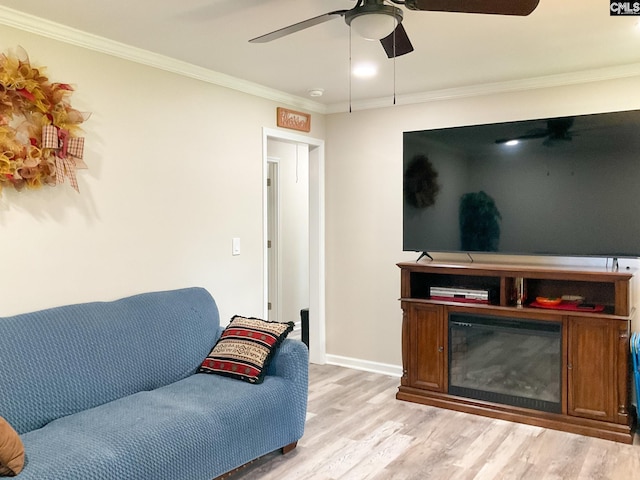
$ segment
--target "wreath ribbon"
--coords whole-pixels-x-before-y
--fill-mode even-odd
[[[55,154],[56,183],[63,183],[66,176],[72,187],[79,192],[79,189],[75,172],[77,168],[87,168],[83,161],[84,145],[84,137],[70,137],[68,130],[57,127],[53,125],[47,125],[42,128],[42,148],[47,148],[53,150]]]

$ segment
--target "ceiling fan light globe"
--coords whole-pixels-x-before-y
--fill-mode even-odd
[[[351,21],[350,25],[358,35],[368,40],[379,40],[386,37],[392,33],[396,27],[398,23],[395,17],[386,13],[369,13],[354,17]]]

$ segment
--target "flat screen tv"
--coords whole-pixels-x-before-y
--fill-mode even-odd
[[[403,136],[403,250],[420,252],[486,252],[510,254],[570,256],[640,257],[640,110],[629,111],[405,132]]]

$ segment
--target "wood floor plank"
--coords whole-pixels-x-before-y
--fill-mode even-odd
[[[640,477],[640,441],[637,434],[633,446],[609,441],[395,400],[399,379],[340,367],[311,365],[308,412],[305,432],[296,449],[285,455],[273,453],[232,476],[229,480],[486,480],[628,480]]]
[[[529,445],[537,432],[525,425],[513,424],[508,427],[508,433],[499,446],[495,446],[490,452],[485,462],[474,477],[477,480],[493,480],[499,478],[522,478],[528,469],[529,466],[522,454],[527,445]]]

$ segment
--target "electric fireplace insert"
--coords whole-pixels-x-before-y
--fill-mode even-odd
[[[450,313],[448,322],[449,334],[449,393],[463,397],[554,413],[561,413],[561,369],[562,331],[560,322],[529,320],[470,314]]]

